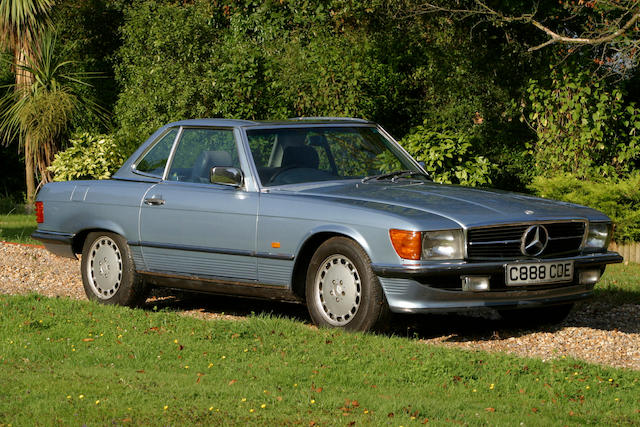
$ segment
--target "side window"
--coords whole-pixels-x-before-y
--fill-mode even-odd
[[[174,141],[177,134],[177,129],[172,129],[162,137],[142,158],[136,165],[136,170],[142,172],[157,176],[162,177]]]
[[[182,133],[169,173],[169,180],[202,183],[210,183],[209,176],[211,168],[215,166],[227,166],[239,168],[240,164],[234,135],[232,130],[228,129],[185,128]]]

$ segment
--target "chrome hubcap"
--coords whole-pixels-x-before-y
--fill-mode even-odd
[[[89,282],[93,292],[96,296],[102,299],[109,299],[116,293],[120,286],[122,278],[122,261],[121,254],[115,242],[107,236],[103,236],[95,241],[92,245],[89,252],[89,260],[87,264]]]
[[[352,261],[344,255],[332,255],[324,260],[316,275],[315,282],[315,299],[321,313],[327,322],[333,325],[340,326],[345,325],[351,321],[357,312],[361,301],[361,283],[359,274]]]

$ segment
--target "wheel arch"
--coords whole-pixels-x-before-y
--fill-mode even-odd
[[[125,235],[123,229],[115,224],[102,224],[91,227],[86,227],[76,233],[73,239],[72,244],[72,248],[74,253],[78,254],[82,253],[82,250],[87,237],[89,233],[96,232],[109,232],[114,233],[120,235],[124,237]]]
[[[303,239],[296,253],[291,281],[292,291],[301,298],[305,298],[305,289],[307,268],[313,255],[321,244],[333,237],[344,237],[349,239],[360,245],[371,259],[370,249],[364,237],[358,232],[350,228],[342,226],[338,226],[332,227],[328,226],[314,229]]]

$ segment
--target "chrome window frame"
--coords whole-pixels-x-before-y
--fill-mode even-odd
[[[233,190],[256,191],[255,181],[251,174],[252,171],[247,160],[241,133],[237,127],[231,126],[186,125],[179,127],[179,131],[174,142],[162,177],[160,178],[162,182],[189,186],[223,188],[229,190]],[[237,188],[219,184],[209,183],[199,183],[169,180],[168,176],[183,134],[186,129],[224,130],[231,131],[233,134],[234,141],[237,152],[240,165],[240,169],[243,173],[244,177],[244,182],[242,186]]]
[[[176,147],[176,144],[180,137],[181,136],[182,126],[177,127],[169,127],[161,134],[142,152],[131,166],[131,170],[134,174],[156,179],[163,180],[166,174],[171,160]],[[170,152],[166,162],[164,168],[162,175],[157,175],[137,170],[137,166],[142,159],[172,130],[177,130],[176,136],[171,146]]]

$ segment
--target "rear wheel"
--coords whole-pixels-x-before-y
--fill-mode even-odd
[[[569,304],[557,305],[553,306],[530,308],[507,310],[499,310],[499,313],[503,319],[516,326],[535,326],[549,324],[556,324],[560,323],[566,319],[575,304],[571,303]]]
[[[370,261],[366,253],[358,244],[347,238],[335,237],[324,242],[316,251],[312,258],[307,272],[306,285],[306,299],[309,312],[314,323],[320,326],[335,327],[356,331],[367,331],[382,326],[388,315],[388,305],[377,277],[371,269]]]
[[[114,304],[128,306],[140,306],[146,299],[146,287],[140,277],[136,274],[130,249],[123,237],[114,233],[106,232],[93,232],[88,234],[83,247],[81,267],[82,276],[85,293],[89,299],[106,304]]]

